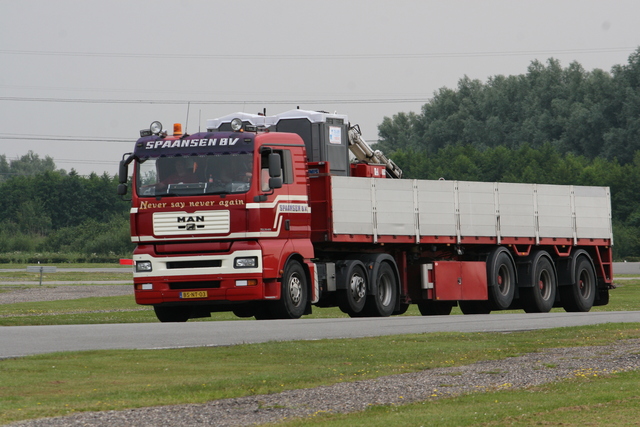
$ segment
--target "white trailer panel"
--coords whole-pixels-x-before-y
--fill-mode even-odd
[[[373,179],[371,184],[375,185],[375,191],[377,222],[377,234],[382,235],[416,235],[416,225],[414,209],[414,195],[413,181],[400,180],[396,179]]]
[[[536,235],[535,204],[535,195],[534,191],[535,187],[533,184],[498,183],[499,225],[499,231],[501,236],[517,237],[530,237]]]
[[[374,235],[374,204],[372,184],[371,180],[354,178],[337,177],[332,177],[332,209],[333,229],[335,234],[357,234]]]
[[[494,183],[455,181],[401,180],[332,176],[332,210],[333,232],[337,234],[356,234],[373,235],[375,240],[380,235],[413,236],[418,240],[423,236],[494,237],[499,241],[505,237],[553,238],[591,238],[612,239],[610,193],[609,188],[509,183]]]
[[[606,187],[584,187],[576,186],[574,189],[576,220],[577,238],[609,238],[612,234],[611,221],[602,221],[602,218],[611,218],[611,206],[609,202],[610,196],[610,190]]]
[[[477,182],[470,182],[458,181],[458,198],[460,231],[460,235],[465,236],[495,236],[497,222],[495,200],[495,191],[493,183]]]
[[[455,181],[446,181],[416,180],[417,196],[417,204],[419,227],[418,226],[419,234],[423,236],[456,236],[458,231],[456,216],[454,215],[457,203],[455,197]]]
[[[537,201],[538,227],[540,238],[574,238],[574,224],[572,212],[572,195],[571,197],[572,186],[544,185],[536,185],[537,190]]]

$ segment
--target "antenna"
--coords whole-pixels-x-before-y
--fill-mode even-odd
[[[200,133],[201,129],[200,130],[201,122],[201,109],[199,109],[199,118],[198,133]]]
[[[187,129],[188,129],[189,110],[190,108],[190,102],[189,100],[187,110],[187,114],[185,124],[185,129],[184,134],[187,135],[188,133]]]

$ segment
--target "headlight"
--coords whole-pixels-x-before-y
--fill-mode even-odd
[[[150,131],[153,133],[151,134],[156,134],[156,135],[161,133],[163,128],[161,122],[157,121],[153,121],[150,126]]]
[[[231,122],[231,126],[232,130],[236,132],[242,129],[242,120],[238,118],[234,118]]]
[[[235,258],[234,261],[234,268],[256,268],[258,265],[258,261],[257,257],[245,257],[241,258]]]
[[[150,261],[137,261],[136,264],[136,272],[151,272],[152,270],[152,265]]]

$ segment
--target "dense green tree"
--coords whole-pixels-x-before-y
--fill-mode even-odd
[[[630,56],[628,64],[613,67],[610,73],[600,70],[587,71],[576,61],[563,68],[558,60],[552,58],[545,63],[536,60],[530,64],[525,74],[514,76],[494,76],[485,83],[464,77],[459,81],[456,89],[443,88],[437,91],[432,99],[422,107],[421,113],[399,113],[391,118],[385,118],[379,128],[379,146],[389,155],[398,150],[410,150],[432,154],[449,145],[472,146],[481,149],[500,146],[516,149],[526,144],[535,149],[549,143],[563,154],[570,153],[592,159],[599,156],[617,160],[622,164],[630,163],[640,144],[640,48]]]
[[[46,161],[43,168],[37,173],[35,168],[28,173],[11,173],[9,178],[0,183],[0,252],[45,250],[97,254],[124,254],[131,251],[127,212],[130,204],[116,196],[117,179],[105,173],[101,176],[92,173],[89,177],[82,177],[73,170],[68,174],[49,168],[50,162]],[[22,158],[29,160],[21,164],[38,163],[38,156],[31,154]]]

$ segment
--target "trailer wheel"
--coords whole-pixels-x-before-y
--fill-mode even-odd
[[[338,293],[338,304],[341,311],[348,314],[353,317],[359,315],[365,307],[367,287],[367,277],[363,268],[359,265],[353,265],[347,276],[347,289],[341,289]]]
[[[191,307],[172,307],[154,306],[154,310],[157,317],[160,322],[186,322],[190,317]]]
[[[596,287],[596,279],[592,264],[585,256],[580,256],[575,268],[575,282],[569,286],[563,286],[559,288],[561,303],[566,312],[588,312],[593,305],[595,299]]]
[[[505,310],[509,308],[513,301],[515,293],[516,281],[515,269],[511,259],[505,249],[501,249],[492,253],[487,261],[488,287],[489,299],[491,303],[491,308],[495,310]]]
[[[523,306],[525,312],[530,313],[540,312],[545,313],[549,312],[553,306],[555,300],[557,289],[557,285],[555,273],[551,262],[547,256],[540,256],[537,260],[534,268],[534,272],[532,278],[533,286],[521,288],[521,298]]]
[[[450,314],[455,303],[453,302],[442,302],[429,300],[427,301],[422,301],[417,304],[420,312],[423,316],[444,315],[448,315]]]
[[[388,317],[394,312],[398,296],[397,281],[393,270],[387,262],[382,262],[376,274],[376,292],[373,298],[368,298],[365,304],[365,311],[367,315],[378,317]]]
[[[299,262],[293,260],[288,263],[282,278],[281,291],[281,298],[271,306],[271,311],[275,318],[292,319],[300,318],[304,314],[308,301],[308,290],[305,272]]]

